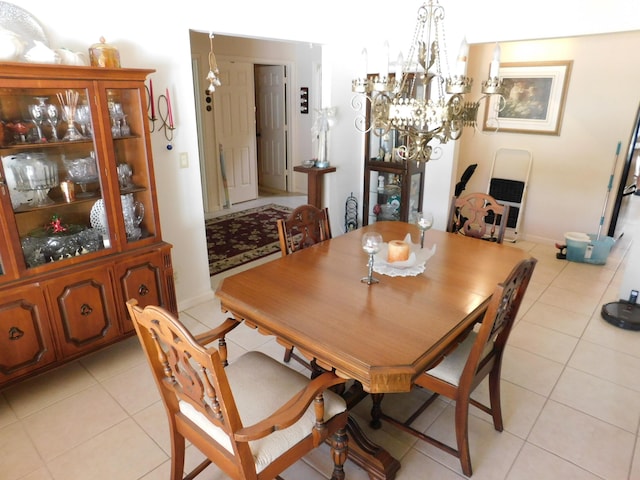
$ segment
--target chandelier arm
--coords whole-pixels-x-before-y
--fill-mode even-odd
[[[399,159],[425,162],[443,156],[442,144],[458,140],[466,127],[477,128],[477,118],[480,102],[489,100],[490,96],[503,93],[502,81],[497,74],[499,65],[499,48],[492,61],[489,79],[482,83],[482,97],[477,101],[467,101],[464,96],[470,93],[473,80],[465,74],[468,45],[463,41],[453,76],[449,74],[446,34],[444,26],[445,10],[436,0],[426,0],[418,9],[413,38],[407,56],[400,60],[396,74],[383,77],[371,75],[356,79],[352,82],[352,92],[365,94],[369,103],[365,120],[358,118],[358,130],[385,136],[391,129],[399,131],[402,144],[398,149]],[[496,124],[499,113],[505,106],[504,97],[500,96],[496,102],[487,102],[495,111],[494,115]]]
[[[351,107],[355,110],[360,112],[366,107],[368,102],[370,103],[371,99],[367,96],[363,94],[357,94],[352,97],[351,102]],[[367,125],[367,119],[365,114],[359,113],[354,120],[354,125],[357,130],[362,133],[368,133],[373,129],[373,124]]]

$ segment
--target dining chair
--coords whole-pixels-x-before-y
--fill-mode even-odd
[[[296,207],[286,219],[277,219],[277,225],[282,257],[323,241],[331,238],[331,231],[327,207],[320,209],[311,204],[307,204]]]
[[[500,394],[500,381],[502,361],[505,346],[537,261],[534,257],[520,262],[511,272],[507,278],[496,287],[481,323],[469,333],[462,335],[457,346],[446,354],[437,365],[417,377],[414,382],[415,386],[434,393],[425,401],[404,421],[389,416],[382,412],[382,394],[372,395],[373,402],[371,427],[380,428],[380,420],[384,420],[460,459],[462,470],[466,476],[472,476],[472,471],[468,435],[468,417],[470,404],[492,416],[494,427],[497,431],[503,431],[503,425]],[[452,447],[410,426],[440,394],[455,401],[455,430],[457,449]],[[489,388],[489,407],[470,397],[473,390],[488,376]]]
[[[453,197],[451,201],[449,219],[447,226],[447,231],[462,234],[471,237],[502,243],[504,238],[509,210],[509,206],[501,204],[490,195],[483,193],[471,193],[461,197]]]
[[[218,327],[195,338],[175,316],[158,306],[138,307],[136,300],[128,300],[127,306],[162,399],[169,422],[171,441],[171,480],[178,480],[183,478],[186,440],[198,448],[207,458],[183,479],[189,480],[194,478],[213,462],[229,477],[235,480],[264,480],[278,478],[280,473],[326,440],[330,440],[334,468],[332,480],[343,480],[348,444],[346,426],[348,413],[345,402],[340,396],[328,389],[345,381],[329,371],[311,380],[268,356],[256,351],[247,352],[227,366],[225,335],[239,324],[234,319],[228,319]],[[218,339],[218,348],[204,346]]]
[[[327,207],[320,209],[311,204],[306,204],[295,208],[291,214],[285,219],[278,219],[277,223],[281,252],[283,257],[290,254],[318,243],[331,238],[331,231]],[[284,362],[288,363],[292,358],[305,367],[313,372],[318,369],[303,357],[295,353],[293,346],[287,346],[285,351],[284,358]]]

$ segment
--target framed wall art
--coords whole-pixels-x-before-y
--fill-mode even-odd
[[[489,131],[551,135],[559,135],[560,131],[572,65],[573,61],[554,61],[548,62],[506,63],[501,65],[499,75],[503,81],[504,91],[503,97],[492,95],[485,111],[483,130]]]

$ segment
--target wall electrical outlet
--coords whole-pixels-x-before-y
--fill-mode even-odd
[[[180,167],[181,168],[188,168],[189,166],[188,154],[186,152],[182,152],[179,157]]]

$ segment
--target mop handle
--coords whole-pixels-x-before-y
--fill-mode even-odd
[[[599,225],[597,236],[597,240],[600,240],[601,232],[604,222],[607,205],[609,196],[612,189],[615,171],[617,163],[621,148],[621,141],[619,141],[617,145],[616,152],[614,159],[614,164],[610,176],[604,203]]]

